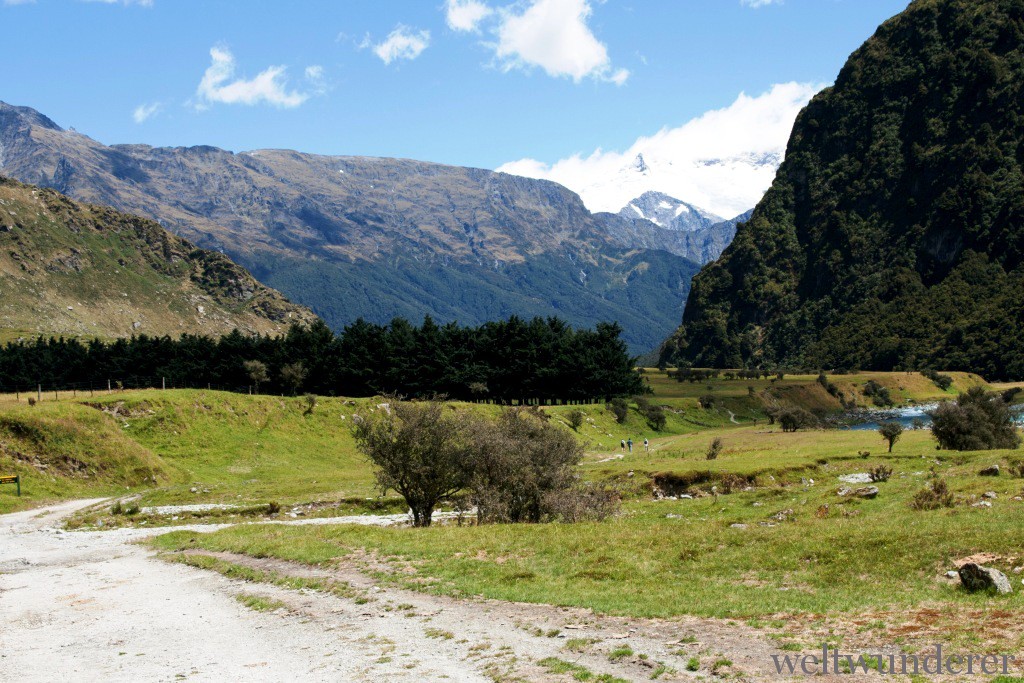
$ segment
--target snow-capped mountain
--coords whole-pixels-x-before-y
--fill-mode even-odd
[[[727,219],[703,209],[660,192],[646,192],[630,202],[619,211],[619,215],[628,220],[644,219],[660,227],[673,230],[694,231],[708,228]]]

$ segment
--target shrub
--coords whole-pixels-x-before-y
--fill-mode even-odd
[[[623,424],[626,420],[628,416],[628,404],[624,398],[613,398],[607,405],[607,407],[614,415],[618,424]]]
[[[621,501],[621,495],[616,491],[581,485],[567,489],[545,493],[542,502],[547,520],[568,523],[575,523],[589,521],[602,521],[612,516],[618,511]]]
[[[28,397],[27,402],[28,400],[28,405],[32,407],[36,406],[37,402],[36,398],[32,397]]]
[[[436,400],[422,403],[391,402],[391,410],[376,412],[372,418],[357,417],[352,428],[357,447],[372,463],[377,485],[382,494],[393,489],[403,496],[412,511],[414,526],[430,526],[434,509],[442,499],[452,496],[468,483],[470,473],[469,460],[471,451],[464,421],[452,411],[446,411],[444,404]]]
[[[700,407],[706,410],[709,410],[714,408],[716,400],[715,396],[711,394],[706,394],[699,397],[698,400]]]
[[[112,515],[119,515],[123,514],[123,508],[122,504],[120,500],[117,500],[111,508],[110,511]]]
[[[870,469],[869,474],[871,481],[876,483],[889,481],[893,473],[893,469],[890,467],[883,464]]]
[[[913,509],[918,510],[933,510],[943,508],[949,508],[954,506],[955,500],[954,494],[950,491],[946,482],[942,479],[935,479],[932,483],[919,491],[915,494],[910,504]]]
[[[941,390],[945,391],[949,389],[953,382],[953,378],[948,375],[941,374],[931,369],[926,369],[921,371],[921,375],[933,381]]]
[[[892,406],[894,403],[889,389],[879,384],[874,380],[869,380],[865,385],[863,389],[863,394],[871,399],[874,404],[879,407],[885,407]]]
[[[644,416],[649,426],[656,431],[663,431],[667,424],[667,417],[664,410],[661,406],[651,405],[644,412]]]
[[[1011,462],[1010,463],[1008,469],[1011,475],[1017,478],[1024,478],[1024,460],[1016,460]]]
[[[706,452],[706,460],[716,460],[721,453],[724,447],[723,441],[720,437],[716,437],[709,446]]]
[[[795,432],[800,429],[815,425],[816,419],[809,412],[801,408],[797,407],[783,410],[778,415],[777,419],[784,432]]]
[[[297,393],[308,376],[308,372],[303,363],[300,361],[293,363],[287,364],[282,367],[280,371],[280,380],[283,387],[293,396]]]
[[[568,413],[567,418],[569,426],[577,433],[584,422],[584,414],[582,410],[578,409],[574,409]]]
[[[891,454],[894,445],[902,436],[904,429],[902,425],[898,422],[884,422],[879,427],[878,432],[888,443],[888,449]]]
[[[568,508],[581,506],[586,499],[569,500],[568,496],[579,485],[575,467],[582,459],[584,449],[573,436],[534,415],[530,410],[511,409],[503,412],[496,422],[480,418],[467,421],[472,454],[467,463],[468,478],[466,482],[471,501],[477,508],[478,522],[483,523],[510,522],[541,522],[565,516]]]
[[[124,508],[124,514],[128,516],[132,516],[136,515],[140,512],[140,508],[137,503],[133,503],[128,506]]]
[[[968,392],[961,394],[955,402],[945,401],[929,414],[933,420],[932,433],[941,448],[949,450],[972,450],[1015,449],[1022,443],[1009,407],[999,394],[986,393],[982,387],[973,387]]]
[[[303,399],[306,407],[304,413],[308,415],[312,414],[317,404],[317,396],[311,393],[305,395]]]
[[[278,514],[281,510],[281,506],[277,501],[272,501],[267,504],[267,514]]]

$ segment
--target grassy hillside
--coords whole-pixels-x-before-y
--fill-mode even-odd
[[[119,423],[98,411],[71,401],[51,402],[34,407],[2,401],[0,405],[0,475],[18,474],[22,480],[22,497],[17,499],[14,485],[0,487],[0,513],[59,499],[122,495],[127,492],[170,484],[173,473],[164,460],[126,434]]]
[[[169,233],[154,222],[99,207],[77,203],[55,192],[25,185],[0,177],[0,336],[0,342],[21,336],[60,335],[112,338],[141,333],[177,336],[184,332],[220,335],[237,328],[252,333],[280,333],[291,323],[315,319],[309,311],[286,301],[279,293],[256,282],[249,273],[219,253],[203,250]]]

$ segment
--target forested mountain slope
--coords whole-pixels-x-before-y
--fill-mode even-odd
[[[990,378],[1024,377],[1024,59],[1024,0],[916,0],[901,14],[886,22],[847,62],[832,87],[817,95],[798,117],[776,181],[719,260],[705,267],[694,281],[680,330],[663,346],[663,358],[705,366],[733,367],[744,364],[789,364],[829,368],[893,369],[929,366],[976,371]]]

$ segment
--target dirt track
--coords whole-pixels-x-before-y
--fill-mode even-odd
[[[554,676],[537,663],[549,656],[576,663],[597,674],[609,674],[629,680],[649,680],[661,661],[676,671],[665,671],[660,680],[694,680],[697,674],[685,670],[689,656],[699,656],[705,678],[712,663],[723,655],[733,663],[719,673],[748,680],[771,680],[771,643],[760,634],[740,624],[694,619],[663,621],[598,618],[586,611],[488,601],[456,600],[377,586],[355,567],[312,568],[280,562],[232,556],[224,559],[286,574],[311,574],[348,582],[371,599],[365,602],[313,591],[299,591],[229,580],[218,574],[156,559],[150,550],[130,542],[161,529],[124,529],[101,532],[64,532],[56,527],[62,517],[94,501],[80,501],[0,517],[0,680],[386,681],[573,680],[569,675]],[[262,596],[285,604],[274,612],[256,612],[235,599],[239,593]],[[626,644],[636,653],[612,661],[608,654]],[[570,639],[591,639],[581,652],[565,647]]]

